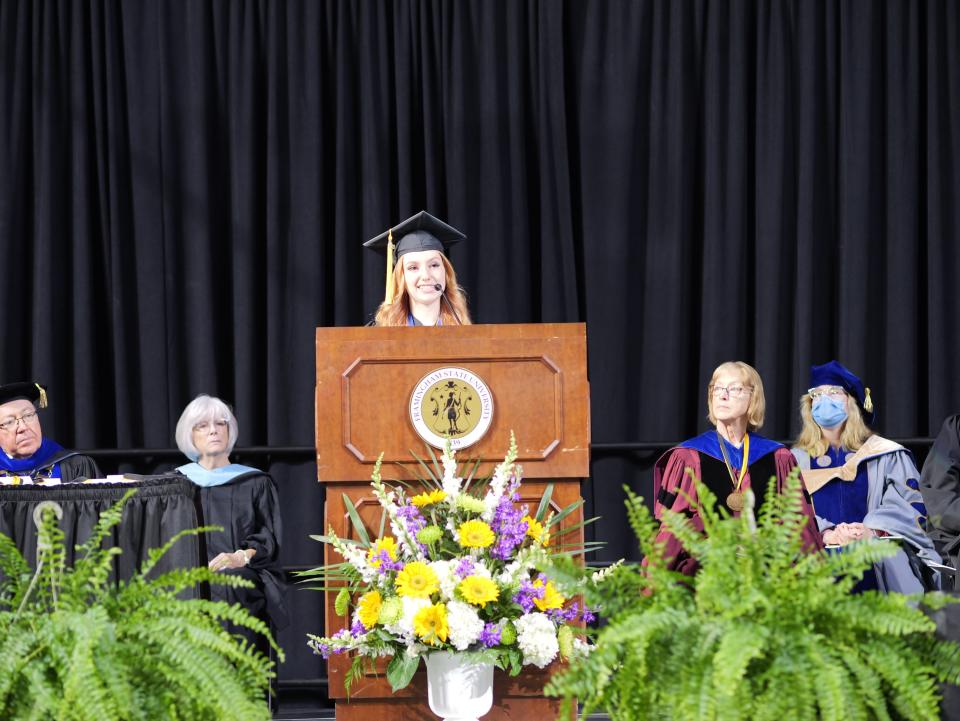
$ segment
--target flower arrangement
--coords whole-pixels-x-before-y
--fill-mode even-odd
[[[548,485],[536,511],[517,506],[522,475],[512,434],[510,449],[489,480],[474,479],[478,461],[469,473],[459,466],[448,443],[439,464],[432,452],[433,468],[421,460],[423,490],[411,496],[405,487],[390,487],[381,480],[380,459],[374,468],[371,485],[382,509],[380,537],[371,540],[352,503],[343,497],[358,537],[356,541],[338,537],[331,528],[326,535],[312,538],[330,544],[346,561],[304,573],[326,582],[321,590],[338,590],[336,613],[350,616],[350,627],[328,637],[310,636],[309,645],[325,658],[333,654],[357,652],[345,682],[346,687],[363,672],[364,659],[392,656],[386,675],[395,691],[408,685],[418,667],[421,656],[434,651],[469,653],[515,675],[528,663],[543,669],[558,657],[568,658],[587,648],[581,623],[594,620],[590,609],[562,595],[548,577],[536,569],[547,564],[548,554],[570,556],[585,552],[586,546],[562,544],[562,537],[584,526],[583,522],[561,529],[561,521],[582,504],[582,499],[553,514],[548,512],[553,485]]]

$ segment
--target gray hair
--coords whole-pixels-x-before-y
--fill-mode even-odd
[[[199,423],[225,419],[228,423],[228,434],[227,451],[228,455],[232,452],[238,436],[238,423],[230,407],[220,399],[206,394],[200,394],[186,406],[177,424],[175,435],[177,445],[181,452],[192,461],[196,462],[200,455],[192,439],[193,427]]]

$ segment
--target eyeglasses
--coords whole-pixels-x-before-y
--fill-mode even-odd
[[[712,395],[715,397],[721,397],[726,393],[730,398],[739,399],[747,396],[754,392],[752,388],[737,385],[731,386],[724,386],[716,385],[712,387]]]
[[[0,423],[0,430],[7,432],[13,431],[21,421],[22,421],[25,426],[30,424],[36,420],[38,415],[37,411],[30,411],[18,417],[15,417]]]
[[[820,389],[822,388],[814,388],[808,389],[808,393],[813,401],[815,401],[824,395],[825,395],[837,400],[842,400],[846,395],[845,391],[842,387],[835,386]]]
[[[219,419],[212,422],[201,422],[193,426],[193,431],[198,432],[206,432],[210,431],[212,426],[221,431],[227,430],[228,422],[226,419]]]

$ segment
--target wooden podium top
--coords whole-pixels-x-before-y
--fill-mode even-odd
[[[586,364],[586,329],[583,323],[449,326],[445,327],[373,327],[317,328],[316,333],[316,439],[318,478],[323,482],[367,480],[380,453],[384,453],[384,476],[410,479],[418,475],[411,471],[411,451],[423,459],[427,454],[424,441],[418,434],[411,419],[411,399],[417,389],[427,388],[440,368],[461,368],[483,381],[492,400],[492,418],[484,435],[471,446],[458,452],[458,457],[482,460],[485,474],[507,451],[511,429],[515,434],[526,478],[581,478],[589,475],[589,389]],[[432,413],[423,413],[438,430],[447,422],[434,403]],[[477,414],[479,399],[471,399],[470,409]]]

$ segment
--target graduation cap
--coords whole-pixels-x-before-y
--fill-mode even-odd
[[[847,393],[856,398],[863,412],[865,422],[871,426],[875,423],[876,416],[869,388],[864,385],[859,377],[834,359],[825,364],[811,366],[810,379],[810,389],[823,385],[834,385],[842,387]]]
[[[364,247],[370,248],[385,253],[387,257],[385,302],[391,304],[396,294],[393,277],[394,261],[406,253],[419,251],[434,250],[446,253],[448,248],[456,243],[466,239],[465,234],[431,215],[427,211],[422,211],[364,243]],[[400,241],[394,241],[395,236]]]
[[[17,382],[0,386],[0,404],[5,404],[12,401],[22,399],[27,400],[41,408],[47,408],[47,400],[46,387],[38,383],[24,382]]]

